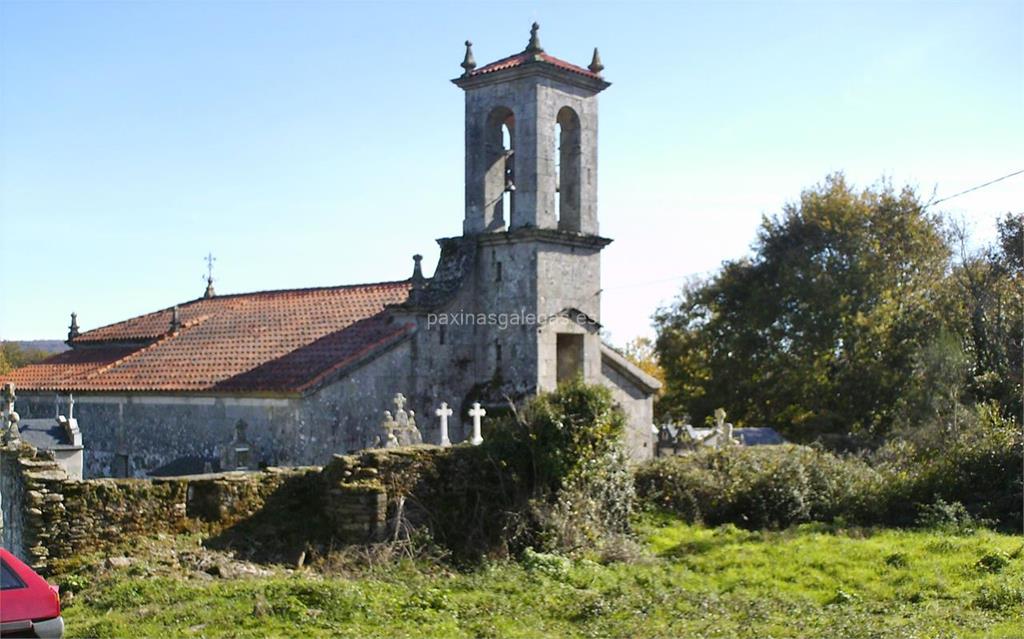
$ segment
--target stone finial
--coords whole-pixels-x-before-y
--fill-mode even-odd
[[[541,53],[545,50],[541,46],[538,34],[539,28],[539,24],[535,21],[532,25],[530,33],[530,39],[525,51],[529,53]]]
[[[474,58],[472,50],[472,42],[469,40],[465,40],[466,51],[464,59],[460,66],[464,69],[463,76],[467,76],[475,69],[477,65]]]
[[[596,75],[601,75],[601,73],[605,68],[601,60],[599,52],[597,47],[595,47],[594,50],[591,63],[588,67],[589,70]]]
[[[77,313],[73,312],[71,314],[71,322],[69,328],[68,336],[68,340],[72,340],[80,334],[79,326],[77,320]]]
[[[411,287],[408,299],[408,303],[412,305],[417,305],[421,303],[425,284],[425,279],[423,275],[421,265],[422,255],[417,254],[413,256],[414,262],[414,268],[412,276],[410,279]]]
[[[179,308],[176,304],[172,310],[172,316],[170,322],[170,332],[173,333],[177,332],[181,327],[181,323],[179,313]]]
[[[418,254],[413,255],[414,265],[414,269],[411,281],[414,288],[422,288],[425,280],[422,271],[421,263],[424,256]]]

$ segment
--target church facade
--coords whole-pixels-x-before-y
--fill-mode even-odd
[[[438,443],[436,408],[444,401],[452,407],[451,438],[457,442],[468,436],[470,406],[477,402],[493,412],[574,377],[609,387],[628,417],[627,448],[636,460],[652,456],[653,395],[660,384],[600,340],[600,253],[612,241],[599,235],[597,208],[597,95],[608,87],[597,52],[587,69],[546,54],[535,24],[525,51],[477,68],[468,42],[461,76],[452,81],[465,93],[465,213],[462,236],[438,239],[441,255],[433,277],[424,277],[416,255],[411,279],[395,282],[217,296],[210,286],[203,298],[83,333],[73,317],[68,343],[72,350],[14,372],[3,380],[15,383],[22,417],[50,417],[71,394],[85,449],[85,476],[133,476],[186,473],[268,465],[321,464],[335,454],[378,445],[384,411],[399,392],[427,442]]]

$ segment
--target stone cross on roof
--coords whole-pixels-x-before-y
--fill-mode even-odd
[[[204,259],[207,263],[207,276],[206,274],[207,287],[204,294],[204,298],[211,298],[215,296],[215,292],[213,284],[214,280],[212,275],[213,267],[213,262],[217,260],[210,252]]]

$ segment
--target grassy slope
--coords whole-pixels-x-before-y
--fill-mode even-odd
[[[454,572],[439,566],[406,562],[352,577],[324,577],[307,572],[246,579],[220,580],[148,575],[144,565],[104,572],[83,589],[65,612],[70,636],[252,636],[278,635],[386,637],[401,636],[529,637],[546,636],[830,637],[1024,637],[1024,558],[1019,557],[1023,539],[984,531],[966,537],[933,532],[877,531],[870,533],[833,533],[814,525],[777,533],[752,533],[731,528],[706,529],[668,520],[648,520],[642,527],[656,558],[646,563],[601,565],[584,561],[562,569],[556,564],[529,569],[511,562],[497,562],[471,572]],[[980,558],[994,553],[1010,561],[998,571],[977,567]],[[80,579],[90,571],[83,565]]]

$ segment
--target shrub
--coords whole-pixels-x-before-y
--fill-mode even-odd
[[[985,585],[981,587],[973,602],[976,607],[987,610],[996,611],[1007,611],[1024,605],[1024,585],[1017,585],[1009,583],[999,583],[992,585]]]
[[[963,534],[968,535],[973,533],[975,528],[975,522],[965,507],[959,502],[950,503],[938,498],[934,503],[925,505],[920,508],[916,521],[918,527],[935,529],[954,534]]]
[[[418,527],[430,537],[427,547],[435,543],[459,561],[477,559],[482,555],[520,555],[528,548],[559,552],[597,552],[600,556],[623,555],[627,546],[618,536],[629,536],[634,500],[634,482],[621,446],[625,419],[606,388],[586,385],[577,381],[559,387],[555,392],[542,394],[494,419],[486,442],[478,447],[460,446],[445,450],[411,449],[386,453],[369,451],[353,462],[335,462],[330,474],[343,484],[357,463],[373,466],[389,497],[390,529],[396,541]]]
[[[1022,454],[1024,450],[1024,436],[1019,425],[1002,417],[1000,407],[994,403],[979,406],[966,425],[932,433],[930,439],[916,438],[912,441],[897,440],[888,444],[873,455],[871,461],[885,477],[888,485],[886,524],[905,525],[916,524],[919,517],[937,516],[932,503],[944,509],[955,503],[959,512],[946,514],[968,523],[993,525],[1012,530],[1020,530],[1022,523]]]
[[[634,501],[634,481],[622,446],[625,418],[606,387],[586,385],[577,380],[559,386],[555,392],[539,395],[500,424],[490,445],[495,454],[520,470],[520,476],[530,478],[530,506],[522,516],[519,534],[527,540],[526,545],[566,552],[595,550],[601,555],[604,545],[622,547],[620,536],[629,534]]]
[[[1002,419],[997,405],[981,406],[971,424],[928,440],[895,440],[870,455],[840,457],[816,448],[797,446],[707,449],[682,456],[653,460],[637,471],[637,491],[647,504],[672,511],[691,521],[701,521],[713,525],[729,522],[749,528],[778,528],[809,521],[842,521],[854,524],[934,527],[964,533],[984,524],[1019,530],[1021,526],[1021,462],[1024,440],[1019,427],[1011,420]]]
[[[709,449],[682,456],[660,459],[642,466],[637,473],[637,491],[649,503],[679,513],[690,521],[700,521],[712,525],[732,523],[748,528],[778,528],[809,521],[831,521],[840,516],[852,522],[868,520],[876,505],[872,495],[878,491],[881,481],[876,472],[860,460],[838,458],[826,452],[811,448],[787,445],[778,447]]]
[[[1002,571],[1010,562],[1010,557],[1006,552],[997,549],[983,555],[976,563],[975,566],[978,570],[983,572],[998,573]]]

